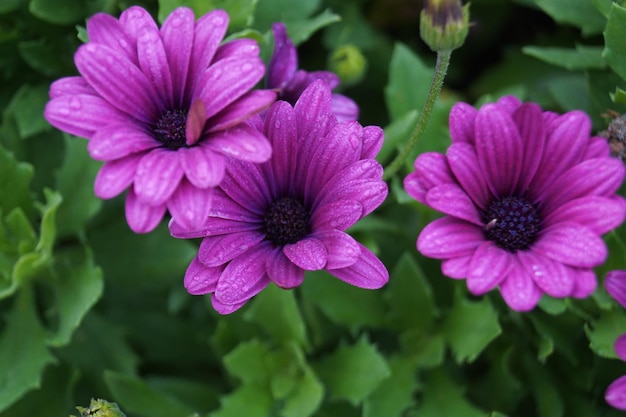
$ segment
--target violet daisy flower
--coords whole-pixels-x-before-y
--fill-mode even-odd
[[[622,270],[617,270],[607,273],[604,284],[607,291],[621,306],[626,308],[626,271]],[[611,383],[605,392],[605,399],[610,406],[621,410],[626,410],[626,374]],[[626,361],[626,333],[618,337],[614,344],[614,349],[617,355],[622,361]]]
[[[493,104],[487,104],[477,110],[465,103],[457,103],[451,110],[449,121],[452,143],[445,154],[427,153],[420,155],[415,162],[415,171],[404,179],[405,190],[418,201],[447,215],[427,225],[418,236],[417,249],[426,256],[442,260],[442,272],[451,278],[466,279],[469,291],[479,296],[498,286],[506,303],[514,310],[527,311],[535,307],[543,293],[556,297],[587,297],[595,290],[597,283],[592,268],[603,263],[607,255],[606,245],[600,236],[621,224],[625,217],[626,205],[624,199],[615,194],[624,177],[624,165],[609,155],[609,147],[603,138],[590,136],[591,123],[587,115],[579,111],[571,111],[560,116],[551,112],[544,112],[534,103],[522,103],[514,97],[506,97]]]
[[[93,159],[105,161],[95,181],[95,194],[102,199],[112,198],[129,188],[126,203],[126,219],[132,230],[139,233],[149,232],[157,226],[167,209],[177,221],[190,227],[202,223],[208,212],[212,189],[222,181],[227,157],[256,162],[266,161],[271,156],[271,146],[263,135],[244,121],[274,102],[277,94],[268,90],[250,91],[264,75],[265,68],[259,57],[259,46],[251,39],[241,39],[221,44],[230,19],[223,10],[215,10],[196,21],[191,9],[182,7],[173,10],[160,29],[145,9],[134,6],[124,11],[118,20],[107,14],[96,14],[87,21],[88,43],[79,47],[74,60],[81,76],[63,78],[50,85],[50,101],[45,108],[45,117],[54,126],[68,133],[89,139],[88,150]]]
[[[298,68],[298,57],[296,48],[288,36],[285,25],[281,22],[273,24],[272,29],[274,37],[274,50],[268,66],[268,73],[266,79],[266,87],[277,90],[279,94],[279,99],[284,100],[294,105],[307,86],[317,79],[321,79],[327,82],[331,89],[337,87],[340,81],[338,76],[334,73],[329,71],[318,71],[308,72]],[[358,119],[359,111],[358,105],[352,99],[340,94],[332,93],[332,112],[340,122]]]
[[[318,79],[305,90],[294,107],[284,101],[278,101],[268,111],[260,127],[273,145],[273,155],[269,161],[259,165],[240,161],[232,161],[227,167],[226,176],[214,194],[210,215],[202,230],[187,230],[174,220],[170,224],[170,233],[177,238],[203,238],[196,258],[191,262],[184,279],[185,286],[190,294],[212,294],[213,307],[220,313],[227,314],[238,309],[271,282],[283,288],[294,288],[302,283],[305,271],[323,270],[348,283],[365,289],[378,289],[388,281],[388,273],[381,261],[344,231],[381,204],[387,195],[387,185],[382,179],[383,168],[374,158],[382,145],[383,130],[376,126],[363,127],[356,121],[338,123],[331,111],[331,93],[327,84]]]

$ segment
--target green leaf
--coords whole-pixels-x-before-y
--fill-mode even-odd
[[[149,377],[146,382],[152,387],[159,391],[179,400],[188,406],[196,410],[209,410],[216,409],[219,405],[219,394],[221,390],[218,392],[216,387],[209,383],[204,379],[199,381],[173,377]]]
[[[255,339],[250,341],[240,343],[236,348],[223,358],[224,365],[230,374],[238,378],[245,383],[260,383],[268,381],[270,377],[268,367],[270,352],[267,346],[262,344],[259,340]]]
[[[87,15],[86,4],[83,0],[31,0],[29,6],[30,12],[35,16],[50,23],[64,25],[75,23],[79,21]]]
[[[44,75],[50,77],[61,76],[75,71],[73,61],[73,52],[77,49],[78,43],[74,37],[65,37],[63,38],[44,38],[20,42],[18,45],[20,55],[30,67]]]
[[[171,397],[151,387],[144,381],[139,378],[107,370],[104,373],[104,379],[108,387],[111,391],[116,402],[120,404],[122,409],[137,416],[156,417],[186,416],[194,411],[186,405]]]
[[[219,410],[210,414],[210,417],[266,417],[272,415],[271,411],[273,407],[273,400],[269,391],[265,386],[258,384],[248,384],[242,386],[229,395],[225,396],[220,400],[221,406]]]
[[[403,116],[408,112],[417,109],[421,109],[426,99],[433,74],[433,69],[424,64],[423,61],[406,46],[398,42],[394,48],[393,53],[389,67],[389,81],[385,88],[385,102],[392,121],[396,120]]]
[[[543,314],[539,311],[535,311],[527,316],[542,339],[539,346],[538,359],[542,361],[554,352],[552,351],[556,349],[562,354],[575,366],[578,362],[578,357],[571,340],[571,334],[580,328],[581,323],[576,317],[569,315],[564,315],[554,316]]]
[[[18,8],[25,0],[4,0],[4,1],[0,3],[0,14],[7,13],[8,13]]]
[[[297,20],[290,23],[286,23],[288,30],[289,37],[295,45],[299,45],[307,40],[316,32],[320,29],[332,24],[340,21],[341,17],[328,9],[326,9],[315,17],[305,20]]]
[[[448,314],[443,324],[443,334],[447,341],[451,349],[457,363],[469,362],[473,362],[486,347],[493,340],[500,335],[502,331],[498,321],[498,316],[492,305],[488,298],[482,298],[480,301],[472,302],[464,298],[459,292],[455,298],[455,304]]]
[[[603,56],[612,68],[622,79],[626,81],[626,45],[623,41],[626,37],[626,8],[620,6],[616,3],[612,3],[610,12],[604,32],[605,48],[603,52]]]
[[[63,202],[59,208],[57,215],[57,232],[59,237],[80,234],[88,221],[99,211],[102,201],[96,197],[93,191],[93,184],[101,163],[91,159],[86,149],[86,141],[64,135],[66,153],[63,164],[56,175],[56,188],[63,197]]]
[[[365,400],[363,404],[363,417],[400,416],[404,415],[404,411],[414,403],[414,393],[418,387],[418,383],[416,375],[416,366],[409,358],[402,356],[392,356],[389,360],[389,366],[391,373],[390,377],[382,381],[376,390],[369,396]]]
[[[302,346],[307,345],[306,329],[296,302],[293,291],[281,289],[275,285],[270,285],[254,298],[251,305],[244,314],[245,319],[256,323],[264,329],[277,342],[284,343],[295,341]]]
[[[554,47],[527,46],[521,49],[523,52],[550,64],[570,70],[599,69],[604,69],[607,65],[602,56],[602,47],[592,46],[576,45],[575,49]]]
[[[6,409],[30,390],[40,386],[42,373],[47,365],[54,362],[54,358],[46,347],[44,331],[38,319],[31,287],[23,287],[15,301],[12,310],[7,319],[7,324],[0,338],[0,412]]]
[[[555,380],[551,373],[546,370],[543,365],[527,357],[526,357],[523,369],[529,376],[529,386],[534,395],[539,417],[562,417],[564,414],[564,407],[563,400],[559,394],[557,380]]]
[[[487,414],[473,405],[466,399],[461,388],[447,375],[443,369],[436,369],[430,376],[425,384],[423,395],[423,402],[415,414],[422,417],[462,416],[465,417],[483,417]]]
[[[626,104],[626,91],[618,87],[617,86],[615,92],[611,94],[611,99],[616,103],[622,104]]]
[[[313,271],[306,274],[305,279],[301,287],[303,297],[316,306],[329,318],[336,323],[341,324],[353,329],[365,326],[377,327],[383,325],[385,308],[379,292],[367,290],[352,286],[332,276],[324,271]]]
[[[324,387],[311,369],[306,365],[303,378],[299,380],[297,385],[286,399],[280,414],[283,417],[307,417],[313,414],[319,407],[322,402],[324,393]]]
[[[536,4],[555,20],[560,23],[573,25],[582,29],[583,35],[592,35],[600,33],[604,27],[605,20],[601,13],[594,6],[590,0],[536,0]]]
[[[308,18],[319,6],[322,0],[271,0],[273,1],[262,0],[256,6],[254,20],[254,26],[261,31],[265,31],[270,29],[272,24],[279,21],[288,22],[292,22]]]
[[[393,156],[396,150],[401,148],[403,142],[407,141],[418,120],[419,114],[418,110],[414,109],[394,120],[384,128],[384,140],[383,145],[376,158],[380,163],[384,163]]]
[[[432,290],[423,273],[413,256],[409,252],[405,252],[391,271],[389,283],[385,295],[390,306],[389,319],[393,327],[399,331],[414,329],[419,332],[426,332],[431,326],[437,314],[433,298]]]
[[[94,265],[91,253],[85,247],[73,247],[55,252],[55,264],[56,268],[54,280],[51,284],[55,295],[55,302],[54,307],[58,322],[58,328],[47,340],[48,344],[57,347],[67,344],[70,340],[74,331],[78,328],[83,318],[101,296],[103,289],[102,271]]]
[[[159,10],[158,19],[162,23],[174,9],[181,6],[185,6],[191,8],[194,12],[197,19],[210,11],[216,9],[222,9],[226,11],[230,17],[229,26],[230,31],[240,29],[251,25],[254,13],[258,0],[159,0]]]
[[[16,207],[21,207],[26,214],[30,213],[32,209],[32,202],[29,189],[29,185],[34,173],[33,167],[26,163],[17,161],[12,154],[0,146],[0,208],[3,213],[8,213]]]
[[[328,389],[332,398],[345,399],[354,405],[358,405],[379,386],[381,382],[390,376],[391,372],[384,358],[366,338],[362,337],[357,343],[351,346],[340,346],[334,353],[321,359],[314,367],[319,377]]]
[[[599,319],[585,325],[585,332],[590,342],[590,348],[599,356],[612,359],[617,358],[614,348],[614,344],[616,339],[625,332],[626,326],[626,315],[621,309],[604,313]]]

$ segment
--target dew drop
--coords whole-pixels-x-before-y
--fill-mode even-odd
[[[212,22],[215,26],[222,26],[224,23],[224,19],[222,16],[216,15],[218,16],[213,17]]]
[[[252,64],[248,63],[244,63],[246,64],[242,65],[241,70],[243,72],[249,72],[253,68]]]
[[[72,97],[69,102],[69,107],[73,110],[79,110],[82,108],[82,104],[80,99],[76,97]]]

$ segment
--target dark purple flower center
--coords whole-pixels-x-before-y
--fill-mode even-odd
[[[483,217],[485,224],[485,234],[487,238],[493,241],[500,247],[512,252],[527,249],[535,241],[540,228],[540,224],[541,220],[537,208],[523,197],[510,196],[491,201]]]
[[[278,246],[283,245],[296,243],[310,233],[310,214],[303,204],[300,200],[288,197],[284,197],[272,203],[265,215],[263,219],[263,226],[266,238]]]
[[[167,111],[163,112],[160,118],[153,127],[153,131],[156,138],[158,140],[163,144],[163,146],[173,150],[186,146],[186,131],[187,111],[180,110]]]

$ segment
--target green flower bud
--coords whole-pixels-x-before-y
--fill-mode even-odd
[[[452,50],[458,48],[463,44],[468,32],[469,24],[469,4],[462,6],[460,0],[425,0],[425,5],[420,16],[420,36],[429,47],[434,51]]]
[[[110,403],[106,401],[101,399],[96,399],[98,400],[92,398],[90,403],[90,407],[86,408],[79,406],[75,408],[81,413],[79,417],[126,417],[126,415],[121,411],[116,403]]]
[[[330,70],[338,75],[343,85],[348,85],[358,83],[363,77],[367,67],[367,62],[365,58],[358,47],[350,44],[343,45],[335,49],[330,56],[328,65]]]

